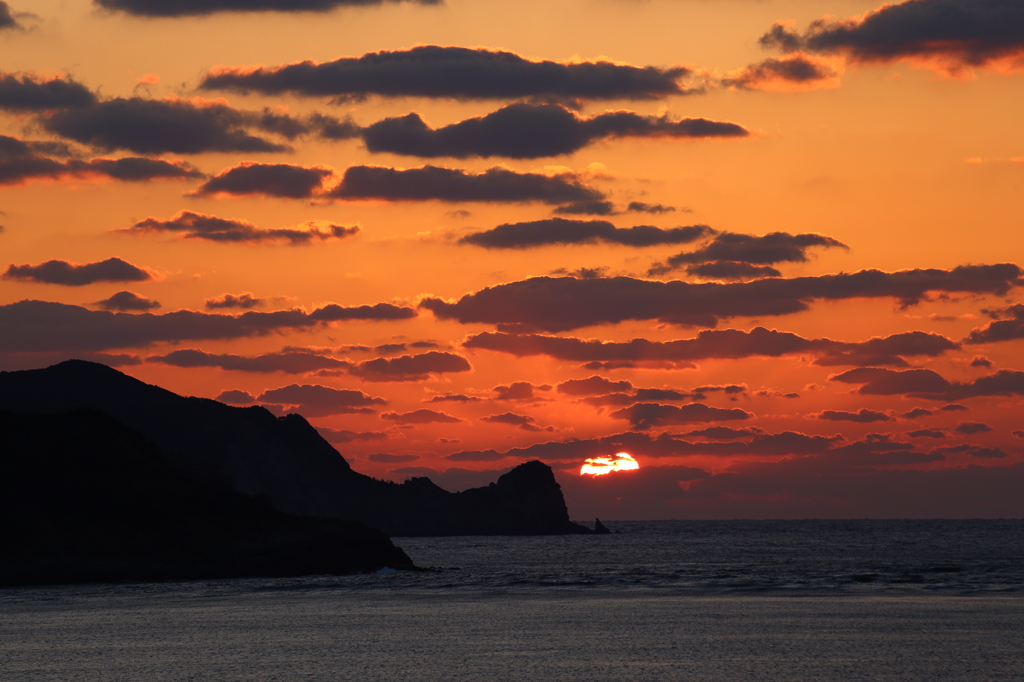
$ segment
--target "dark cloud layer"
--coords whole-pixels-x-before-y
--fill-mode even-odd
[[[436,374],[453,373],[470,371],[472,367],[464,357],[453,353],[433,351],[417,355],[404,355],[393,358],[378,358],[360,363],[352,368],[348,373],[367,381],[382,382],[421,381],[427,379]]]
[[[256,298],[251,292],[244,292],[237,295],[226,293],[220,296],[204,300],[204,307],[209,310],[237,309],[248,310],[259,306],[265,303],[264,299]]]
[[[598,140],[610,138],[644,138],[683,139],[749,136],[748,131],[736,124],[697,118],[672,120],[665,116],[645,116],[627,111],[608,112],[590,117],[582,117],[561,105],[514,103],[482,117],[473,118],[432,130],[417,113],[382,120],[369,126],[361,132],[368,150],[428,158],[441,157],[465,158],[494,156],[521,159],[528,159],[570,154]]]
[[[829,410],[824,410],[816,415],[818,419],[834,421],[848,421],[860,423],[866,423],[890,421],[894,419],[886,413],[862,408],[856,412]]]
[[[833,381],[860,385],[858,393],[866,395],[907,395],[925,399],[946,401],[985,396],[1024,396],[1024,372],[1011,370],[1000,370],[994,374],[978,378],[968,383],[949,381],[934,371],[925,369],[894,370],[882,368],[866,367],[854,369],[829,378]],[[947,411],[967,409],[959,405],[948,405],[940,409]]]
[[[1018,303],[999,313],[1009,313],[1010,319],[995,320],[982,327],[974,329],[964,342],[968,344],[975,344],[1024,339],[1024,304]]]
[[[326,12],[339,7],[360,7],[378,5],[388,2],[408,2],[427,5],[440,4],[442,0],[176,0],[172,1],[162,0],[92,0],[99,6],[108,10],[119,11],[138,16],[153,17],[177,17],[206,15],[221,12]]]
[[[894,298],[905,306],[917,303],[929,293],[989,293],[1002,295],[1019,284],[1020,268],[1013,264],[962,266],[949,270],[911,270],[888,273],[875,270],[788,279],[775,278],[728,284],[649,281],[624,277],[586,279],[541,277],[501,284],[466,295],[454,303],[427,297],[419,304],[439,318],[468,323],[492,323],[502,330],[562,332],[593,325],[612,324],[629,320],[657,320],[665,324],[716,326],[719,319],[740,316],[770,317],[808,310],[810,301],[861,298]]]
[[[337,389],[320,385],[292,385],[265,391],[256,398],[258,402],[280,405],[287,409],[292,409],[306,416],[322,416],[336,414],[368,414],[374,412],[373,407],[386,404],[387,400],[377,397],[372,397],[360,391],[344,389]]]
[[[730,75],[722,80],[723,85],[745,89],[781,89],[812,86],[819,83],[833,80],[839,75],[833,67],[812,55],[798,53],[779,58],[768,58],[756,64],[750,65]]]
[[[76,159],[58,160],[44,154],[48,152],[65,154],[69,153],[60,143],[28,142],[11,137],[0,135],[0,185],[17,184],[36,178],[58,179],[69,177],[103,177],[124,181],[144,181],[162,179],[191,179],[200,178],[204,175],[186,162],[134,157],[128,157],[116,159],[102,158],[87,160]]]
[[[96,97],[87,87],[67,77],[51,79],[43,79],[30,74],[17,74],[0,72],[0,110],[20,112],[35,112],[58,109],[84,107],[96,103]],[[0,1],[0,28],[3,28],[3,15],[6,5]]]
[[[730,409],[711,407],[701,403],[693,403],[683,406],[665,405],[657,403],[638,403],[629,407],[610,413],[611,418],[629,420],[632,428],[643,430],[660,426],[733,420],[744,420],[752,418],[752,414],[737,408]]]
[[[414,425],[436,423],[444,423],[449,424],[463,422],[464,420],[442,412],[422,408],[407,413],[385,412],[380,415],[381,419],[395,422],[401,425]]]
[[[803,48],[818,52],[841,53],[853,62],[889,62],[906,58],[934,62],[949,70],[983,66],[1005,58],[1019,58],[1024,51],[1024,6],[1016,0],[908,0],[901,3],[888,4],[864,16],[839,21],[817,20],[801,35],[779,24],[761,38],[761,45],[789,50]]]
[[[138,311],[146,311],[155,309],[161,307],[160,303],[130,291],[121,291],[114,294],[108,298],[97,302],[96,305],[104,310],[121,312]]]
[[[807,262],[807,249],[816,247],[849,249],[846,245],[830,237],[817,234],[793,234],[778,232],[760,236],[725,232],[717,235],[714,240],[696,251],[681,253],[669,258],[666,263],[653,265],[649,274],[665,274],[688,264],[694,264],[724,261],[757,265],[767,265],[785,262]]]
[[[227,370],[264,373],[304,374],[326,369],[348,369],[352,363],[309,352],[287,351],[273,353],[268,353],[253,357],[249,357],[232,354],[212,354],[196,349],[182,349],[160,356],[156,355],[146,358],[147,362],[162,364],[184,368],[213,367]]]
[[[135,233],[169,232],[182,234],[186,238],[228,243],[259,243],[283,241],[296,245],[331,239],[345,239],[358,233],[361,228],[317,221],[310,221],[301,226],[290,228],[260,229],[248,221],[224,218],[183,210],[166,220],[150,218],[137,222],[125,231]]]
[[[669,244],[680,244],[689,243],[713,233],[712,229],[704,224],[664,229],[646,225],[635,226],[628,228],[618,228],[608,221],[598,220],[571,220],[558,217],[533,221],[500,225],[492,229],[468,235],[460,239],[459,243],[470,244],[491,249],[514,248],[527,248],[550,245],[584,244],[602,242],[640,247]]]
[[[257,114],[237,110],[219,102],[198,104],[184,100],[151,100],[134,97],[112,99],[87,106],[55,111],[41,119],[45,129],[68,139],[106,149],[125,149],[144,154],[176,153],[189,154],[208,152],[240,152],[251,153],[288,151],[288,147],[251,134],[245,128],[260,122]]]
[[[288,164],[262,164],[246,162],[225,170],[209,180],[191,193],[196,196],[212,196],[223,194],[240,196],[256,194],[273,197],[290,198],[308,198],[321,194],[324,181],[333,176],[333,170],[321,167],[305,167]]]
[[[203,79],[200,88],[279,95],[284,93],[345,99],[377,95],[388,97],[413,96],[464,99],[506,99],[533,98],[567,100],[649,99],[688,93],[677,81],[691,72],[685,68],[660,69],[653,67],[639,67],[603,62],[575,62],[566,64],[550,61],[530,61],[514,53],[456,47],[421,46],[406,50],[369,53],[357,58],[349,57],[323,63],[308,61],[273,67],[226,67],[213,70]]]
[[[7,29],[18,29],[20,26],[13,16],[9,6],[7,3],[0,0],[0,31]]]
[[[555,204],[604,199],[601,192],[585,185],[574,174],[548,175],[526,172],[522,173],[499,167],[492,168],[480,174],[472,174],[460,169],[451,169],[426,165],[420,168],[402,169],[373,166],[351,166],[345,170],[341,183],[325,196],[346,199],[375,199],[405,201],[438,200],[452,202],[536,202]]]
[[[58,303],[28,300],[0,306],[0,352],[102,351],[108,349],[142,347],[155,343],[255,337],[279,331],[308,329],[334,322],[357,320],[398,320],[416,317],[416,310],[384,303],[347,307],[330,304],[308,313],[300,309],[265,312],[249,311],[237,316],[182,310],[161,314],[129,314],[92,310],[83,307]]]
[[[520,356],[547,355],[556,359],[583,362],[687,363],[707,359],[736,359],[748,357],[778,357],[797,354],[816,355],[815,364],[828,366],[862,364],[908,366],[901,356],[922,356],[935,357],[959,346],[941,335],[921,332],[907,332],[860,342],[841,342],[828,339],[806,339],[792,333],[756,327],[749,331],[730,329],[701,331],[695,338],[661,342],[639,338],[624,342],[606,342],[569,337],[485,332],[468,337],[464,343],[465,348],[498,351]]]
[[[147,271],[119,258],[113,257],[103,261],[84,264],[78,264],[60,260],[50,260],[38,265],[20,265],[10,264],[3,276],[3,279],[27,282],[31,282],[69,286],[82,286],[98,282],[138,282],[152,279],[152,275]]]

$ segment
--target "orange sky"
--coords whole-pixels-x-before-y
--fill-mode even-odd
[[[147,0],[10,0],[0,8],[0,370],[42,367],[73,356],[96,360],[179,393],[303,413],[361,473],[396,480],[424,474],[450,490],[484,484],[523,460],[540,458],[556,469],[574,519],[1021,516],[1024,449],[1021,272],[1024,177],[1024,41],[1024,11],[1017,2],[961,0],[918,0],[890,6],[851,0],[568,0],[560,2],[393,2],[359,7],[323,0],[320,11],[232,11],[249,0],[211,2],[223,10],[198,16]],[[584,459],[630,451],[642,468],[593,480],[577,475]]]

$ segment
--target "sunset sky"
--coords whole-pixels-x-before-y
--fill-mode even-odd
[[[1019,0],[915,0],[887,5],[862,0],[420,0],[8,0],[0,11],[0,370],[38,368],[73,357],[93,360],[179,393],[305,415],[360,473],[398,481],[423,474],[452,491],[485,484],[524,460],[540,459],[554,468],[574,519],[1024,517],[1024,311],[1024,3]],[[585,459],[631,453],[641,468],[597,477],[578,474]]]

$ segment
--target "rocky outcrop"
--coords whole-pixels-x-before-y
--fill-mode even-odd
[[[0,512],[5,524],[3,559],[0,563],[0,585],[282,576],[368,572],[387,567],[412,571],[414,563],[380,531],[346,520],[292,516],[276,510],[250,496],[200,482],[169,467],[159,450],[136,432],[95,409],[53,414],[16,414],[0,410]]]
[[[489,486],[451,494],[426,479],[413,479],[401,484],[378,480],[353,471],[343,457],[300,415],[277,417],[262,407],[239,408],[208,399],[182,397],[97,363],[73,360],[43,369],[0,373],[0,408],[19,413],[53,413],[86,408],[100,411],[138,432],[155,446],[172,469],[208,484],[226,486],[235,491],[265,500],[275,509],[292,514],[359,521],[393,535],[538,534],[592,533],[590,529],[571,522],[559,487],[549,467],[537,461],[521,465]]]

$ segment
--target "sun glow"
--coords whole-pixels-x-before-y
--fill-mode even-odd
[[[611,457],[598,457],[586,459],[580,471],[581,475],[587,474],[596,476],[608,474],[615,471],[634,470],[639,469],[639,464],[629,453],[621,452]]]

